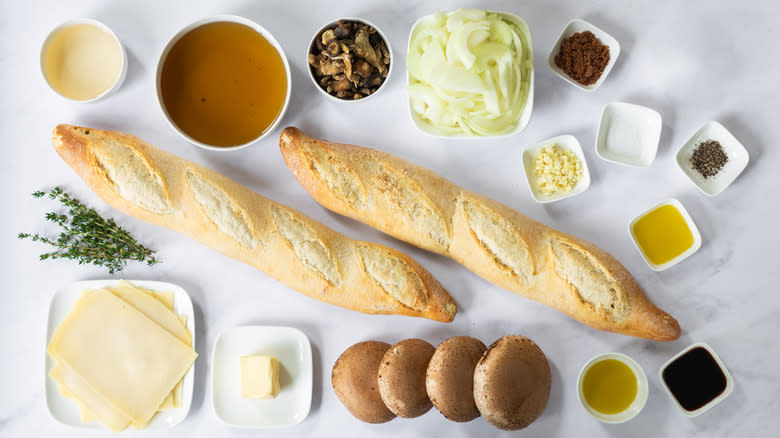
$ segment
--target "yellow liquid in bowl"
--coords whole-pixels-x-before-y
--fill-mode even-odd
[[[632,232],[640,248],[649,261],[656,265],[661,265],[674,259],[691,247],[694,243],[694,237],[685,219],[678,209],[672,205],[663,205],[650,212],[635,222],[632,228]]]
[[[603,414],[611,415],[620,413],[629,408],[636,398],[638,389],[636,376],[630,367],[621,361],[614,359],[607,359],[596,363],[586,370],[583,379],[582,390],[585,401],[593,409]]]

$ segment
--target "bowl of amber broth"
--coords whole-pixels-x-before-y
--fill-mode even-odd
[[[197,21],[187,26],[173,36],[163,50],[156,70],[156,90],[159,103],[167,119],[175,130],[190,142],[205,149],[221,151],[242,149],[271,133],[281,120],[288,106],[291,89],[291,76],[289,64],[282,48],[270,33],[261,26],[245,18],[231,15],[219,15]]]
[[[631,358],[621,353],[605,353],[595,357],[585,364],[581,370],[578,379],[578,397],[583,406],[588,413],[599,421],[612,424],[623,423],[632,419],[642,411],[648,396],[648,384],[646,375],[640,366]]]
[[[377,26],[366,20],[354,17],[348,17],[329,22],[315,33],[307,51],[307,63],[309,67],[309,75],[316,87],[331,99],[342,102],[350,102],[363,101],[377,94],[388,80],[392,70],[391,47],[389,41]]]

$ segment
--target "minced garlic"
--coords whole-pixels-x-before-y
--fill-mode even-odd
[[[540,192],[546,195],[550,195],[558,193],[564,193],[573,189],[582,173],[582,166],[580,161],[576,155],[570,151],[561,149],[558,145],[551,145],[541,149],[534,162],[534,172],[537,177],[537,182]]]

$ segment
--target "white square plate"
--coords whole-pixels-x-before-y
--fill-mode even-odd
[[[535,200],[540,203],[547,203],[571,197],[583,192],[589,187],[591,180],[586,160],[579,142],[573,135],[562,135],[541,142],[525,150],[522,157],[526,178],[530,192]],[[540,192],[534,172],[534,162],[537,155],[542,148],[553,145],[554,143],[564,150],[571,151],[580,160],[582,168],[582,174],[573,188],[569,192],[547,195]]]
[[[212,364],[213,369],[212,380],[213,406],[217,417],[226,424],[244,427],[265,428],[295,425],[306,418],[310,410],[313,380],[312,353],[308,338],[300,330],[289,327],[267,326],[241,326],[225,330],[218,337],[214,345]],[[240,356],[253,354],[263,354],[276,357],[280,365],[280,392],[275,399],[244,399],[241,394],[241,381]]]
[[[80,409],[74,401],[65,397],[60,393],[57,382],[47,375],[56,363],[49,355],[45,353],[45,394],[47,407],[50,414],[56,421],[70,426],[109,430],[99,422],[85,423],[81,421]],[[93,280],[72,283],[56,291],[50,303],[46,338],[47,348],[57,328],[71,310],[85,289],[95,289],[116,286],[120,280]],[[182,422],[189,412],[192,402],[194,379],[194,363],[185,376],[182,389],[182,407],[161,412],[156,415],[144,430],[157,430],[168,429]],[[138,287],[154,291],[167,292],[174,292],[174,312],[186,316],[186,327],[191,332],[193,344],[195,346],[195,321],[192,303],[189,296],[185,290],[179,286],[169,283],[156,281],[134,280],[127,280]]]
[[[706,123],[691,135],[676,154],[676,161],[679,167],[702,192],[710,196],[717,195],[730,185],[741,173],[749,163],[749,154],[742,144],[722,125],[714,120]],[[727,156],[728,160],[720,171],[712,177],[705,178],[697,171],[693,167],[690,160],[697,146],[707,140],[719,141]]]
[[[635,246],[647,264],[655,271],[663,271],[677,264],[687,258],[700,249],[702,242],[701,235],[695,223],[685,208],[679,200],[672,198],[658,203],[640,214],[631,221],[628,228],[629,234]],[[693,237],[693,243],[688,249],[673,259],[665,263],[658,265],[650,261],[640,246],[633,232],[634,224],[640,219],[649,213],[664,205],[672,205],[679,211],[686,223]]]
[[[548,57],[548,65],[554,73],[571,84],[581,89],[588,91],[593,91],[599,88],[606,78],[612,69],[620,53],[620,45],[616,39],[601,29],[586,21],[579,19],[574,19],[566,25],[559,36]],[[577,32],[591,31],[601,43],[609,47],[610,55],[610,60],[599,78],[594,84],[588,85],[583,85],[573,79],[555,64],[555,58],[559,51],[563,40],[570,37]]]
[[[604,160],[619,164],[636,167],[649,167],[656,155],[662,128],[662,117],[657,111],[639,105],[617,102],[607,104],[602,112],[601,122],[597,133],[596,154]]]

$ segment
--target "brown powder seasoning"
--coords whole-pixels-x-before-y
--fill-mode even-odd
[[[610,53],[609,46],[601,43],[591,31],[575,33],[561,42],[560,50],[554,59],[555,65],[579,84],[586,86],[596,83],[603,73],[610,60]]]

